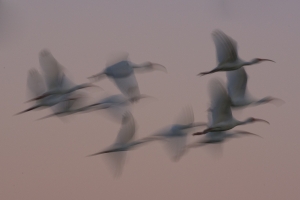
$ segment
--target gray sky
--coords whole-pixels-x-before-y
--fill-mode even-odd
[[[298,199],[300,195],[298,187],[300,182],[299,166],[300,138],[297,130],[299,121],[299,66],[300,60],[299,51],[300,17],[298,0],[281,1],[277,0],[254,1],[226,0],[201,1],[167,0],[146,1],[130,0],[123,1],[67,0],[29,0],[25,1],[9,0],[0,0],[0,89],[2,94],[0,101],[1,112],[0,155],[1,162],[0,173],[0,197],[7,200],[100,199],[170,199],[174,200],[189,199],[249,199],[266,200]],[[65,123],[56,117],[40,121],[35,120],[50,113],[50,110],[31,112],[18,116],[12,115],[26,108],[26,87],[27,71],[31,68],[39,68],[38,54],[41,49],[48,48],[59,62],[67,68],[70,75],[77,83],[85,82],[87,77],[99,72],[103,69],[110,54],[119,51],[128,51],[131,61],[138,63],[149,61],[160,63],[167,67],[168,74],[157,72],[137,75],[141,92],[156,97],[157,100],[142,101],[134,107],[133,113],[139,126],[137,137],[144,137],[169,124],[176,118],[182,107],[189,104],[193,106],[196,121],[206,121],[206,111],[208,103],[207,82],[214,77],[226,78],[224,72],[199,78],[195,75],[200,72],[210,70],[216,66],[215,48],[210,33],[217,28],[222,30],[238,42],[240,57],[247,60],[257,57],[273,59],[276,63],[265,63],[246,67],[249,77],[249,87],[253,95],[260,97],[271,95],[283,99],[286,103],[278,108],[271,104],[247,109],[239,116],[239,120],[251,116],[265,119],[272,123],[268,126],[262,123],[248,125],[236,129],[249,131],[262,135],[263,139],[251,137],[231,141],[223,145],[223,157],[214,158],[206,148],[193,149],[177,163],[171,162],[160,143],[149,144],[129,153],[121,179],[114,179],[103,156],[86,158],[85,156],[105,148],[113,142],[120,126],[109,120],[101,112],[73,116]],[[108,80],[103,80],[98,84],[111,94],[118,93],[117,88]],[[88,90],[96,97],[106,96],[106,92],[95,90]]]

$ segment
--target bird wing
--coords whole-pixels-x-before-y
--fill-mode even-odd
[[[165,145],[165,147],[170,156],[173,161],[178,161],[180,157],[184,154],[186,149],[186,144],[187,138],[186,136],[183,136],[179,137],[175,137],[165,138],[165,140],[163,141]]]
[[[130,75],[130,76],[122,78],[114,78],[113,80],[116,85],[123,94],[130,99],[135,97],[139,97],[140,95],[140,93],[138,83],[134,74],[134,73]]]
[[[50,51],[46,50],[42,50],[39,54],[39,62],[42,69],[44,73],[44,75],[48,89],[49,90],[59,88],[64,75],[63,70],[63,66],[60,64],[58,62],[53,56]]]
[[[40,73],[35,69],[30,69],[28,73],[27,82],[28,89],[30,90],[31,96],[32,94],[35,98],[36,97],[42,94],[46,91],[46,88],[44,80]]]
[[[193,110],[191,106],[185,106],[181,111],[178,116],[176,120],[175,119],[175,124],[182,125],[189,125],[193,123],[194,121],[194,115]]]
[[[217,58],[219,63],[227,62],[236,60],[238,57],[237,46],[237,42],[230,37],[226,35],[223,31],[219,30],[214,30],[216,31],[213,31],[212,35],[215,45],[217,54]]]
[[[241,98],[245,98],[245,96],[247,88],[247,84],[248,76],[244,68],[245,67],[242,67],[236,70],[226,72],[227,78],[227,87],[229,95],[232,101],[234,101],[238,98],[243,99]]]
[[[63,73],[62,77],[61,78],[61,82],[60,86],[63,90],[67,90],[72,88],[76,86],[74,82]]]
[[[232,118],[232,114],[230,106],[230,100],[226,90],[224,86],[223,82],[217,79],[212,79],[209,85],[209,89],[211,101],[211,108],[210,106],[209,112],[211,112],[211,122],[212,124],[216,124],[223,121],[226,121]]]
[[[127,111],[123,117],[122,122],[122,126],[118,134],[116,139],[115,144],[125,144],[131,141],[134,137],[136,129],[135,122],[135,121],[132,114],[128,111],[128,113]]]

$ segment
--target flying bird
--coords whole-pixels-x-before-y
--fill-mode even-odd
[[[250,105],[258,105],[267,103],[272,102],[284,102],[280,99],[269,96],[261,99],[256,99],[252,97],[248,91],[247,86],[248,76],[244,67],[242,67],[238,69],[233,71],[228,71],[226,72],[227,78],[227,87],[228,93],[230,97],[231,103],[231,107],[234,108],[241,108]]]
[[[119,175],[120,174],[122,169],[126,151],[131,150],[139,145],[148,141],[148,140],[144,139],[138,140],[133,140],[136,132],[136,126],[135,121],[131,113],[130,112],[126,112],[126,113],[123,117],[122,124],[121,128],[114,143],[109,147],[99,152],[92,154],[87,157],[94,156],[102,154],[109,154],[113,153],[111,159],[113,159],[112,161],[116,164],[115,169],[116,169],[115,174],[115,175]]]
[[[27,84],[28,87],[31,94],[31,95],[35,96],[39,96],[40,95],[46,91],[46,86],[43,78],[39,72],[35,69],[31,69],[28,73]],[[72,100],[72,101],[76,99],[72,98],[68,98],[70,97],[66,95],[51,95],[53,96],[48,96],[44,98],[35,101],[35,105],[21,112],[17,113],[17,115],[20,114],[39,108],[51,107],[59,103]]]
[[[222,144],[227,141],[234,138],[238,138],[241,136],[253,136],[262,137],[258,135],[250,132],[244,131],[222,131],[218,132],[210,132],[206,133],[204,137],[197,141],[186,146],[187,150],[191,149],[192,148],[200,147],[209,145],[210,148],[214,148],[213,149],[209,149],[213,151],[214,155],[220,156],[222,153]],[[200,133],[198,134],[202,134],[204,133]]]
[[[192,108],[189,106],[187,106],[182,109],[178,118],[175,123],[159,131],[155,134],[151,135],[153,136],[146,137],[147,140],[152,141],[163,141],[166,146],[168,153],[170,153],[172,161],[177,161],[184,155],[186,148],[186,143],[188,132],[191,129],[200,126],[205,126],[208,124],[199,122],[195,123],[194,120],[194,116]]]
[[[269,61],[273,62],[275,61],[269,59],[255,58],[250,61],[245,61],[239,58],[237,48],[237,42],[220,30],[214,30],[212,34],[216,49],[218,64],[218,66],[212,70],[210,71],[197,74],[201,76],[221,71],[231,71],[236,70],[244,66],[256,64],[265,61]]]
[[[62,109],[68,109],[66,108],[61,108],[61,104],[62,105],[68,106],[79,99],[72,97],[72,93],[80,89],[88,87],[99,87],[88,83],[80,85],[75,85],[71,80],[67,78],[64,72],[65,68],[56,60],[49,50],[44,49],[39,52],[39,60],[40,66],[42,70],[42,75],[35,69],[30,69],[27,80],[27,84],[33,98],[27,102],[35,101],[36,103],[35,105],[21,112],[17,113],[18,114],[24,113],[41,107],[52,107],[54,110],[54,112],[62,112]],[[55,111],[55,107],[59,107],[59,111]],[[55,105],[60,104],[60,107]]]
[[[263,122],[268,123],[270,123],[265,120],[251,117],[243,121],[239,121],[235,119],[232,115],[231,106],[230,108],[231,102],[230,98],[228,95],[223,83],[220,80],[216,79],[212,79],[209,85],[210,87],[209,89],[211,101],[211,105],[208,111],[211,115],[212,120],[211,118],[212,123],[210,123],[208,128],[203,131],[202,133],[215,132],[226,131],[231,129],[237,126],[260,121]],[[200,135],[200,133],[196,133],[192,135]]]
[[[135,76],[135,71],[140,72],[144,72],[156,70],[166,71],[165,67],[159,64],[148,62],[141,65],[137,65],[127,60],[127,57],[122,60],[116,63],[112,64],[107,67],[101,72],[97,74],[90,77],[89,78],[94,80],[96,81],[101,79],[105,77],[106,76],[110,78],[124,95],[131,99],[133,102],[139,100],[141,95],[139,89],[138,83]]]
[[[44,73],[44,76],[46,80],[48,90],[46,91],[30,100],[28,102],[37,100],[53,95],[60,95],[72,93],[78,90],[90,87],[94,87],[101,88],[91,83],[87,83],[76,85],[72,82],[72,84],[70,84],[70,79],[65,76],[64,70],[65,68],[57,61],[49,50],[45,49],[43,49],[39,54],[39,59],[40,65]]]

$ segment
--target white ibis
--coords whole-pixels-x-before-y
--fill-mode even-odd
[[[179,118],[176,123],[163,129],[159,131],[155,134],[145,139],[154,141],[157,140],[165,142],[166,147],[170,154],[173,161],[178,161],[182,156],[185,152],[186,142],[188,132],[187,131],[192,128],[199,126],[204,126],[207,124],[205,123],[195,123],[194,120],[194,116],[192,108],[188,106],[183,108],[179,116]]]
[[[197,141],[186,146],[187,150],[191,149],[192,148],[205,146],[209,145],[210,148],[214,148],[209,150],[213,150],[214,155],[219,156],[222,154],[222,144],[230,139],[235,138],[237,138],[241,136],[256,136],[261,137],[259,135],[245,131],[222,131],[218,132],[210,132],[206,133],[204,137]]]
[[[97,155],[110,153],[114,153],[111,158],[115,160],[111,160],[116,164],[117,164],[116,169],[116,175],[118,175],[121,171],[125,157],[125,152],[132,149],[137,146],[148,141],[149,140],[142,139],[144,140],[139,140],[133,141],[134,135],[135,137],[136,128],[135,121],[131,113],[127,112],[124,116],[122,122],[122,126],[119,132],[115,141],[111,146],[104,150],[90,155],[88,156],[93,156]]]
[[[28,74],[27,83],[29,89],[32,95],[37,96],[38,96],[45,92],[46,88],[44,80],[40,74],[36,69],[31,69]],[[57,104],[65,101],[74,100],[74,99],[66,95],[51,95],[53,96],[48,96],[44,98],[40,99],[36,101],[35,105],[21,112],[20,112],[16,114],[21,114],[38,108],[45,107],[51,107]]]
[[[242,107],[250,105],[256,105],[263,104],[276,101],[278,102],[281,101],[282,103],[282,100],[270,96],[263,98],[259,100],[256,99],[251,96],[247,89],[247,86],[248,76],[243,66],[240,68],[236,70],[226,72],[227,78],[227,87],[228,93],[230,97],[231,103],[231,107],[236,108]]]
[[[275,61],[269,59],[255,58],[248,62],[243,60],[239,58],[237,50],[237,45],[236,41],[231,38],[225,34],[225,33],[220,30],[214,30],[212,34],[216,49],[218,64],[218,66],[212,70],[210,71],[197,74],[201,76],[221,71],[229,71],[236,70],[244,66],[256,64],[265,61],[269,61],[273,62]]]
[[[104,77],[106,76],[110,78],[120,90],[123,94],[133,100],[138,100],[140,95],[140,93],[137,81],[135,76],[134,71],[141,72],[156,70],[166,71],[165,67],[159,64],[148,62],[144,64],[140,65],[136,65],[127,60],[127,57],[122,60],[107,67],[101,72],[93,76],[89,77],[90,78],[95,80],[99,80]]]
[[[47,91],[36,97],[28,101],[31,101],[38,100],[48,96],[55,95],[61,95],[71,93],[78,90],[89,87],[99,87],[90,83],[87,83],[76,85],[75,84],[70,82],[70,81],[66,76],[64,72],[64,67],[57,61],[49,50],[45,49],[41,51],[39,55],[39,59],[40,65],[44,73],[48,89]]]
[[[263,122],[268,123],[270,123],[265,120],[255,118],[251,117],[243,121],[239,121],[235,119],[232,115],[231,108],[230,109],[231,102],[226,90],[224,86],[220,80],[216,79],[212,79],[209,85],[210,87],[209,89],[211,101],[211,106],[208,112],[210,112],[211,113],[212,121],[208,128],[203,131],[203,133],[214,132],[226,131],[231,129],[237,126],[260,121]],[[199,133],[195,133],[194,135],[200,135]]]
[[[227,139],[234,138],[244,135],[251,135],[260,137],[262,137],[258,135],[250,132],[244,131],[221,131],[219,132],[209,132],[205,134],[205,138],[200,140],[199,141],[195,143],[190,145],[190,147],[194,147],[203,145],[211,143],[220,143],[226,141]],[[202,134],[202,132],[197,132],[200,134]]]

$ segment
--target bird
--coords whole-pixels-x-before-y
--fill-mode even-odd
[[[28,73],[27,84],[29,91],[31,95],[38,96],[45,92],[46,90],[46,86],[43,78],[39,72],[35,69],[30,69]],[[75,100],[75,98],[70,98],[69,96],[65,95],[51,95],[53,96],[48,96],[44,98],[37,100],[36,99],[35,105],[27,109],[16,114],[17,115],[33,110],[39,108],[52,107],[57,104],[63,102],[73,100]]]
[[[71,93],[76,91],[82,89],[90,87],[96,87],[101,89],[100,87],[91,83],[87,83],[76,85],[72,82],[70,85],[70,80],[66,75],[64,71],[65,68],[55,59],[51,52],[47,49],[44,49],[40,51],[39,56],[39,62],[42,69],[44,73],[44,77],[45,77],[48,89],[48,90],[37,96],[33,98],[26,102],[29,102],[37,100],[53,95],[59,95]]]
[[[87,97],[83,94],[79,94],[77,93],[76,95],[72,94],[68,99],[68,101],[59,102],[59,103],[55,105],[53,113],[38,119],[39,120],[45,119],[48,118],[55,116],[60,117],[68,116],[73,114],[82,112],[86,110],[82,105],[81,107],[79,106],[83,104],[84,97],[85,98]]]
[[[258,135],[247,131],[239,131],[235,130],[237,131],[225,131],[213,132],[209,132],[205,134],[205,139],[202,139],[188,146],[191,147],[195,147],[200,145],[200,146],[211,143],[220,143],[226,141],[227,139],[234,138],[238,137],[242,135],[251,135],[260,137],[262,137]],[[198,132],[196,133],[202,134],[202,132]]]
[[[133,149],[139,145],[148,141],[149,140],[143,139],[137,140],[133,140],[135,136],[136,130],[136,126],[134,118],[131,112],[126,112],[123,117],[122,121],[122,125],[120,130],[114,143],[110,146],[104,150],[101,151],[87,156],[88,157],[94,156],[102,154],[109,154],[114,153],[111,158],[113,159],[112,161],[118,165],[115,166],[115,175],[120,175],[125,157],[125,152]]]
[[[35,98],[31,98],[28,102],[36,101],[35,105],[21,112],[16,114],[20,114],[41,107],[52,107],[54,110],[54,112],[61,112],[62,110],[67,108],[59,108],[59,111],[55,111],[55,107],[62,107],[55,104],[66,105],[67,107],[69,103],[67,101],[73,102],[79,98],[73,98],[71,94],[79,89],[90,87],[99,87],[89,83],[86,84],[76,85],[64,74],[65,69],[54,57],[51,52],[47,49],[42,49],[39,53],[39,63],[42,70],[43,76],[35,69],[30,69],[27,80],[27,84],[32,96]]]
[[[150,62],[147,62],[141,65],[137,65],[133,63],[128,60],[128,56],[126,56],[117,62],[109,65],[101,72],[88,78],[97,81],[101,79],[106,76],[110,78],[124,95],[130,98],[134,102],[138,101],[140,98],[139,96],[141,95],[139,89],[138,83],[135,76],[135,71],[139,72],[143,72],[157,70],[165,71],[166,73],[166,68],[162,65]]]
[[[171,160],[173,161],[177,161],[184,155],[187,136],[188,134],[187,130],[200,126],[205,126],[208,124],[199,122],[194,123],[194,116],[193,111],[191,106],[185,106],[181,111],[178,118],[175,122],[175,123],[162,129],[158,131],[154,134],[145,138],[146,140],[151,141],[163,141],[166,146],[167,149],[171,156]]]
[[[241,136],[248,136],[246,135],[252,136],[256,136],[262,138],[262,137],[256,134],[249,132],[245,131],[241,131],[235,130],[237,131],[223,131],[213,132],[209,132],[204,135],[204,138],[202,138],[199,140],[188,145],[187,144],[186,151],[191,149],[192,148],[200,147],[209,145],[212,148],[214,155],[219,156],[222,154],[222,144],[230,139],[234,138],[238,138]],[[200,133],[201,135],[204,133]]]
[[[219,30],[216,30],[212,32],[212,36],[215,44],[217,56],[218,63],[217,67],[210,71],[206,72],[202,72],[198,74],[198,76],[202,76],[213,73],[221,71],[231,71],[236,70],[244,66],[256,64],[257,64],[264,61],[276,62],[275,61],[268,59],[259,58],[255,58],[250,61],[245,61],[239,58],[237,48],[237,42],[230,37],[226,35],[223,31]]]
[[[105,109],[108,113],[110,115],[115,119],[118,121],[122,118],[125,113],[131,110],[132,100],[122,94],[114,94],[99,100],[95,103],[78,108],[74,110],[69,110],[71,111],[67,114],[79,113],[83,113],[95,111]],[[144,95],[140,95],[139,98],[146,98],[151,96]]]
[[[234,108],[242,108],[249,105],[258,105],[267,103],[272,102],[284,102],[280,99],[269,96],[265,97],[261,99],[256,99],[252,97],[248,91],[247,86],[248,76],[244,67],[242,67],[238,69],[233,71],[228,71],[226,72],[227,78],[227,87],[228,93],[230,97],[231,103],[231,107]]]
[[[269,124],[269,122],[265,120],[251,117],[243,121],[239,121],[235,119],[232,115],[231,106],[230,108],[231,103],[230,99],[225,88],[223,83],[218,79],[215,78],[210,81],[209,86],[210,97],[211,101],[211,105],[209,109],[208,108],[209,115],[211,118],[211,123],[209,123],[209,127],[202,132],[204,134],[209,132],[213,132],[226,131],[231,129],[237,126],[261,121]],[[200,135],[200,133],[195,133],[192,135]]]

